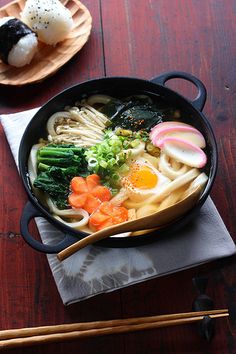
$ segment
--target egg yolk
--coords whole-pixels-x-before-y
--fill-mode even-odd
[[[144,189],[149,189],[154,188],[157,184],[158,180],[158,176],[154,173],[150,167],[146,166],[139,166],[135,165],[137,166],[133,166],[131,173],[128,179],[133,186],[137,188]]]

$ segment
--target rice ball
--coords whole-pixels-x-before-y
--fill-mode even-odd
[[[38,42],[36,34],[25,24],[21,21],[13,17],[4,17],[0,19],[0,57],[3,62],[10,65],[17,67],[22,67],[30,63],[35,54],[37,50]]]
[[[73,21],[71,12],[58,0],[27,0],[24,8],[21,14],[21,18],[23,22],[27,24],[33,31],[37,33],[39,40],[47,44],[51,45],[55,45],[59,42],[64,40],[67,36],[71,30],[73,26]]]

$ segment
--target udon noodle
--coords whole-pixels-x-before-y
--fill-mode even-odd
[[[118,99],[103,95],[93,95],[76,103],[71,107],[65,107],[65,110],[56,112],[48,119],[46,129],[48,134],[32,147],[28,164],[30,181],[34,192],[55,218],[66,225],[78,230],[84,231],[89,233],[115,224],[149,215],[176,203],[181,200],[192,190],[200,186],[203,190],[208,178],[204,170],[206,161],[204,136],[195,128],[181,121],[181,113],[174,111],[167,118],[164,111],[159,110],[158,105],[149,96],[133,96],[123,99]]]

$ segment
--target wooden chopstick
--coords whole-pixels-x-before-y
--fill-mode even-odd
[[[32,336],[37,335],[59,333],[70,332],[79,330],[100,329],[98,328],[112,327],[126,325],[132,325],[136,324],[153,322],[186,318],[199,316],[203,316],[221,314],[228,313],[228,309],[219,309],[215,310],[192,312],[169,314],[153,316],[139,317],[123,319],[108,320],[102,321],[98,321],[79,323],[56,325],[35,327],[16,329],[4,330],[0,331],[0,340],[7,339]]]
[[[194,312],[155,316],[124,319],[91,322],[59,325],[28,328],[7,330],[0,331],[0,350],[3,349],[41,344],[52,342],[57,342],[78,339],[76,338],[123,333],[158,328],[162,327],[186,324],[202,320],[206,316],[213,318],[227,317],[229,314],[227,309],[218,310]]]

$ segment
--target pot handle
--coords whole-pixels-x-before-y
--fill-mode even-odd
[[[30,246],[38,251],[45,253],[52,254],[57,253],[61,251],[79,239],[69,234],[65,234],[65,237],[58,243],[54,245],[50,245],[44,244],[41,242],[33,238],[29,232],[28,227],[30,221],[35,217],[43,217],[43,216],[38,209],[36,209],[32,203],[28,201],[24,207],[20,222],[20,226],[21,234],[24,239]]]
[[[167,81],[171,79],[179,78],[184,79],[192,83],[197,87],[198,91],[197,97],[194,100],[190,101],[194,107],[201,111],[202,111],[203,107],[204,107],[207,95],[207,93],[206,89],[204,85],[199,79],[192,75],[188,73],[176,71],[172,71],[174,72],[167,72],[160,75],[159,76],[152,79],[150,81],[154,83],[163,85],[164,86]]]

